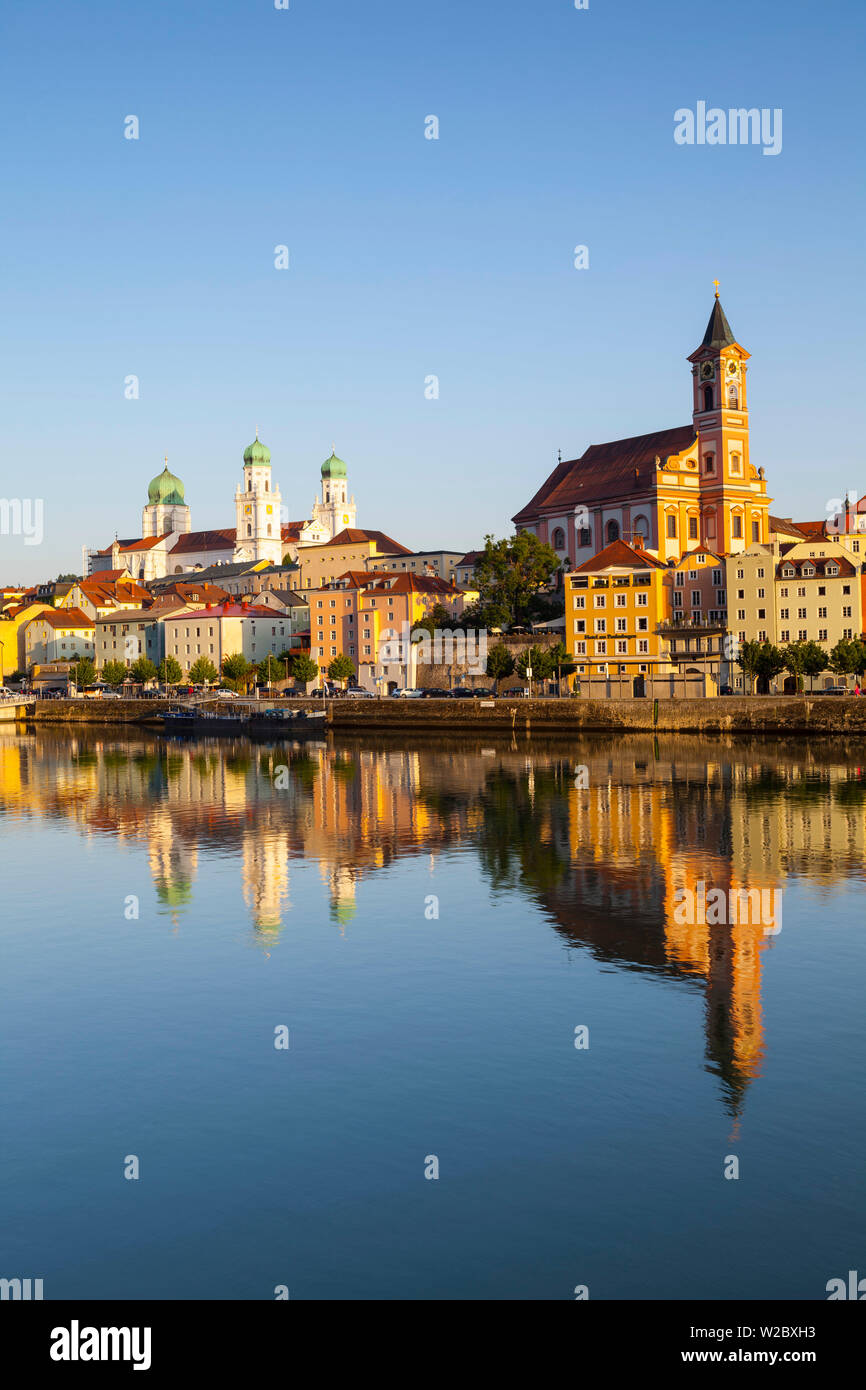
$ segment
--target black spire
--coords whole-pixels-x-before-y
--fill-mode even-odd
[[[734,345],[736,341],[721,305],[717,290],[713,307],[701,346],[716,349],[728,346]]]

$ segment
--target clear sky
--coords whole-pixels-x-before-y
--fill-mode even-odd
[[[3,6],[0,39],[3,177],[2,497],[44,498],[44,543],[0,535],[0,584],[79,569],[81,548],[140,534],[140,511],[164,454],[185,483],[194,528],[234,525],[233,497],[245,447],[259,427],[292,519],[309,516],[321,464],[333,445],[347,462],[360,525],[382,529],[410,547],[472,548],[489,531],[501,535],[556,462],[595,443],[687,422],[692,410],[688,355],[702,339],[716,277],[732,329],[749,352],[752,462],[765,467],[776,514],[815,518],[847,487],[865,491],[861,427],[864,363],[864,0],[729,0],[721,6],[674,0],[593,0],[580,12],[571,0],[291,0],[287,11],[266,0],[92,0],[75,4]],[[769,157],[757,146],[676,145],[673,112],[698,105],[783,109],[782,153]],[[289,246],[290,269],[274,269],[274,246]],[[575,245],[589,246],[589,269],[573,268]],[[140,377],[140,399],[123,398],[127,375]],[[139,117],[140,139],[123,138],[126,116]],[[440,399],[425,400],[425,378],[439,376]],[[424,139],[428,115],[439,117],[439,140]]]

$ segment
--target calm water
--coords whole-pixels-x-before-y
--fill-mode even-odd
[[[93,733],[73,736],[0,734],[3,1145],[0,1154],[0,1277],[43,1277],[46,1298],[271,1298],[282,1283],[293,1298],[569,1298],[586,1283],[592,1298],[824,1298],[827,1279],[866,1268],[863,1105],[866,815],[866,745],[627,738],[532,744],[352,741],[293,750]],[[709,885],[782,889],[783,930],[676,924],[673,894],[703,878]],[[140,1159],[140,1180],[123,1178],[126,1155]],[[739,1180],[724,1179],[726,1156],[739,1159]],[[273,1047],[278,1026],[289,1028],[289,1050]],[[575,764],[588,767],[589,788],[575,787]],[[439,1158],[439,1180],[423,1176],[430,1155]],[[573,1046],[580,1025],[589,1028],[589,1048]]]

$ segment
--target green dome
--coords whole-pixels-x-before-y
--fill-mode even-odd
[[[345,479],[347,475],[347,467],[345,462],[337,457],[333,451],[331,457],[324,462],[321,467],[321,474],[323,478],[338,478]]]
[[[260,441],[256,434],[256,440],[245,449],[243,457],[245,466],[270,466],[271,459],[270,452],[266,446]]]
[[[164,471],[150,482],[148,490],[149,504],[178,505],[185,505],[185,492],[184,485],[178,477],[170,472],[166,463]]]

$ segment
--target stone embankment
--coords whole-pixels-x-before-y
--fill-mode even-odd
[[[472,700],[327,700],[328,724],[334,730],[374,730],[378,733],[400,733],[404,731],[568,734],[584,731],[804,734],[866,734],[866,698],[862,697],[721,697],[713,699],[669,699],[593,700],[584,698]],[[39,701],[27,714],[28,725],[57,727],[66,724],[145,724],[158,729],[159,704],[146,701],[80,700]],[[321,701],[300,700],[280,703],[322,709]],[[268,707],[263,701],[256,708]]]

